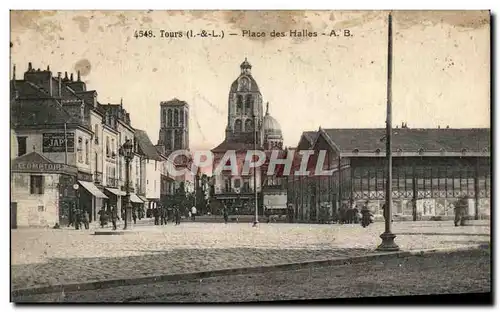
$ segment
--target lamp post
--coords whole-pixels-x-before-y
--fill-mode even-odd
[[[254,165],[253,171],[253,175],[254,181],[253,180],[255,199],[255,217],[253,225],[253,227],[257,227],[258,223],[259,223],[258,218],[258,197],[257,188],[256,175],[257,169]],[[258,129],[256,120],[256,114],[254,109],[253,114],[254,134],[254,151],[258,150],[257,149],[257,129]]]
[[[399,246],[394,241],[396,236],[391,231],[392,209],[392,150],[391,152],[392,144],[392,77],[392,17],[389,13],[388,24],[388,64],[387,97],[387,107],[386,130],[386,157],[387,161],[386,176],[386,190],[384,214],[385,220],[385,232],[381,234],[382,243],[376,249],[380,251],[395,251],[399,250]]]
[[[130,180],[130,162],[133,157],[133,146],[130,140],[128,138],[121,148],[121,152],[125,159],[126,166],[125,175],[126,192],[125,199],[125,207],[124,230],[126,230],[130,221],[131,224],[132,205],[130,199],[130,192],[129,188]]]

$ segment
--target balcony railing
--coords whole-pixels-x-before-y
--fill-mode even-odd
[[[94,174],[94,183],[98,184],[102,184],[103,180],[103,176],[102,172],[100,172],[96,171]]]
[[[107,182],[107,186],[109,187],[113,187],[114,188],[118,187],[118,179],[112,177],[108,177],[106,181]]]

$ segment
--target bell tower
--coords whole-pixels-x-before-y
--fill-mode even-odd
[[[258,145],[261,145],[263,137],[261,127],[263,118],[262,99],[262,95],[256,82],[251,73],[252,66],[245,57],[244,61],[240,66],[240,75],[232,84],[230,89],[228,101],[228,120],[226,130],[226,139],[233,141],[245,143],[249,143],[254,141],[254,132],[258,131]]]
[[[187,102],[175,98],[172,100],[160,103],[161,123],[160,128],[158,145],[164,146],[165,150],[168,154],[174,150],[189,149],[189,106]]]

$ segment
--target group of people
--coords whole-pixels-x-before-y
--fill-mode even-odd
[[[88,211],[84,209],[74,208],[70,211],[68,227],[74,226],[77,230],[85,228],[85,229],[89,229],[89,225],[90,219]]]
[[[174,206],[172,209],[168,209],[168,208],[162,205],[157,206],[152,209],[152,214],[154,218],[154,225],[166,225],[169,220],[175,221],[175,225],[180,225],[181,218],[181,214],[180,210],[178,206]]]
[[[113,230],[117,230],[117,221],[120,220],[119,216],[118,216],[116,207],[112,205],[108,211],[105,207],[101,207],[101,208],[98,213],[101,228],[102,228],[107,225],[109,221],[111,221]],[[136,224],[138,218],[139,220],[143,217],[143,213],[141,211],[137,212],[137,211],[134,207],[132,210],[132,219],[134,224]],[[126,214],[125,208],[122,208],[121,214],[123,218],[125,218]]]

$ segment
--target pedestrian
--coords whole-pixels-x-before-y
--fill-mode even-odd
[[[104,227],[106,220],[106,214],[104,206],[103,208],[102,206],[98,213],[99,215],[99,219],[101,227],[102,228]]]
[[[179,209],[176,207],[174,211],[175,221],[175,225],[180,225],[180,219],[181,221],[180,213]]]
[[[161,225],[167,225],[167,212],[165,207],[163,206],[161,206],[160,211]]]
[[[113,230],[116,230],[117,228],[117,211],[115,207],[112,207],[111,212],[111,219],[113,227]]]
[[[159,211],[157,207],[156,207],[154,208],[153,208],[154,224],[155,225],[159,225]]]
[[[191,209],[192,221],[195,221],[195,217],[197,212],[197,210],[195,206],[194,205]]]
[[[455,216],[454,222],[455,226],[464,226],[465,224],[465,219],[466,213],[468,206],[468,196],[464,196],[457,200],[455,204],[454,210]]]
[[[239,223],[239,213],[238,208],[235,208],[236,222]]]
[[[135,208],[134,208],[132,212],[132,217],[134,224],[136,224],[137,216],[137,212]]]
[[[228,213],[227,208],[224,208],[223,213],[224,221],[226,225],[228,221]]]
[[[87,229],[88,231],[89,227],[89,219],[90,219],[88,211],[85,211],[84,214],[84,218],[83,218],[85,229]]]
[[[81,211],[78,209],[76,209],[75,214],[75,229],[78,230],[80,229],[81,225]]]

